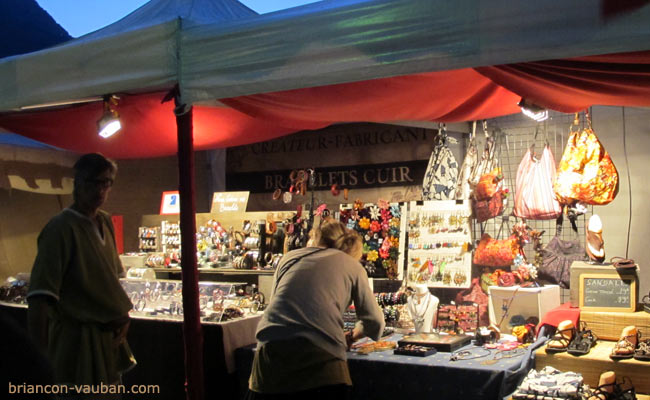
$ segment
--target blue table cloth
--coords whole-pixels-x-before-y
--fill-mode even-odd
[[[393,350],[389,350],[362,355],[355,352],[348,352],[348,363],[353,383],[353,399],[393,400],[410,399],[418,400],[431,399],[441,399],[492,400],[505,398],[514,391],[534,364],[534,349],[542,344],[546,338],[522,351],[520,355],[510,358],[502,358],[493,364],[485,365],[484,361],[493,359],[498,350],[489,350],[490,354],[479,359],[450,361],[451,353],[441,352],[425,357],[398,355],[393,354]],[[237,371],[241,384],[245,387],[249,375],[255,346],[247,346],[236,350]],[[489,351],[469,344],[460,350],[470,349],[473,354],[484,353]],[[381,340],[397,341],[402,337],[396,334]]]
[[[403,399],[413,395],[417,399],[503,399],[513,392],[533,366],[534,349],[537,344],[520,351],[520,355],[509,358],[500,358],[496,362],[488,364],[484,362],[495,358],[496,349],[489,350],[469,345],[458,350],[471,350],[474,355],[490,353],[484,357],[473,359],[450,361],[451,353],[441,352],[424,357],[400,355],[393,354],[393,350],[372,353],[365,355],[348,352],[348,362],[354,386],[354,399]],[[382,340],[399,340],[398,334]]]

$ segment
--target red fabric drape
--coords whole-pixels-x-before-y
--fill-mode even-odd
[[[407,120],[451,122],[485,119],[519,112],[517,105],[520,98],[547,108],[563,112],[575,112],[593,105],[650,106],[650,51],[637,52],[436,72],[222,99],[231,108],[194,106],[194,148],[198,150],[234,146],[268,140],[300,130],[315,129],[342,122],[388,122]],[[53,111],[29,112],[0,115],[0,127],[52,145],[79,152],[98,151],[114,158],[151,157],[176,154],[176,135],[171,104],[160,104],[163,92],[144,95],[124,96],[117,107],[124,129],[107,141],[96,134],[96,121],[102,114],[101,104],[97,103]]]
[[[650,51],[585,57],[569,59],[514,64],[476,68],[477,71],[493,81],[537,105],[562,112],[574,112],[583,110],[592,105],[650,106]]]
[[[120,159],[153,157],[174,155],[177,151],[176,124],[174,117],[172,103],[159,104],[165,93],[154,93],[134,96],[123,95],[116,107],[124,129],[106,140],[98,136],[96,122],[101,116],[103,111],[101,102],[94,103],[63,109],[0,115],[0,126],[8,130],[51,145],[80,153],[97,151],[109,157]],[[267,140],[293,132],[295,129],[278,126],[268,121],[260,121],[228,107],[194,107],[194,149],[199,150],[229,147]]]
[[[315,129],[336,122],[386,122],[402,120],[415,120],[449,122],[485,119],[517,112],[519,97],[489,80],[472,69],[462,69],[450,71],[444,71],[309,88],[222,99],[223,103],[251,116],[298,129]]]

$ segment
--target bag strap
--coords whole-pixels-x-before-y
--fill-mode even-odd
[[[561,236],[563,221],[563,213],[564,215],[563,211],[558,218],[556,220],[556,236]],[[576,217],[569,216],[570,223],[571,223],[572,230],[575,234],[577,238],[579,235],[577,226],[576,221]]]
[[[289,261],[286,265],[282,266],[284,269],[280,270],[280,266],[279,269],[278,277],[277,278],[274,286],[273,293],[275,293],[278,287],[279,283],[282,278],[290,268],[294,266],[297,262],[306,257],[312,255],[321,251],[328,250],[325,248],[318,248],[318,249],[314,251],[296,258]]]

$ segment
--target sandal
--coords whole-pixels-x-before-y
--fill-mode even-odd
[[[614,380],[612,383],[602,383],[595,389],[588,392],[587,400],[636,400],[636,396],[635,389],[628,377],[623,377],[623,382],[618,383],[613,372],[608,372],[603,374],[609,373]],[[625,385],[625,388],[622,386]]]
[[[637,263],[632,259],[626,259],[622,257],[616,256],[610,259],[610,261],[618,272],[622,273],[627,272],[633,271],[637,269]]]
[[[624,327],[621,337],[612,350],[610,354],[610,358],[615,360],[618,359],[628,359],[633,357],[638,343],[640,338],[640,332],[635,326],[629,326],[625,328]],[[625,332],[630,332],[630,331],[634,332],[632,333],[625,334]]]
[[[547,341],[545,349],[546,353],[557,353],[567,351],[569,345],[571,341],[575,336],[575,328],[570,320],[561,322],[558,326],[558,329],[552,338]]]
[[[598,339],[596,334],[590,330],[586,328],[586,323],[582,323],[582,329],[576,333],[573,339],[570,343],[567,350],[568,353],[576,356],[588,354],[591,348],[596,344]]]
[[[650,361],[650,339],[646,339],[644,340],[639,342],[637,348],[634,352],[634,359],[641,361]]]

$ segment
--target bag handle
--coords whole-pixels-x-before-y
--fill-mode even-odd
[[[563,211],[558,218],[556,220],[556,233],[555,235],[559,237],[561,235],[563,223],[563,213],[564,215]],[[576,222],[575,217],[568,216],[571,223],[572,229],[572,230],[575,234],[576,237],[579,237],[579,234]]]

